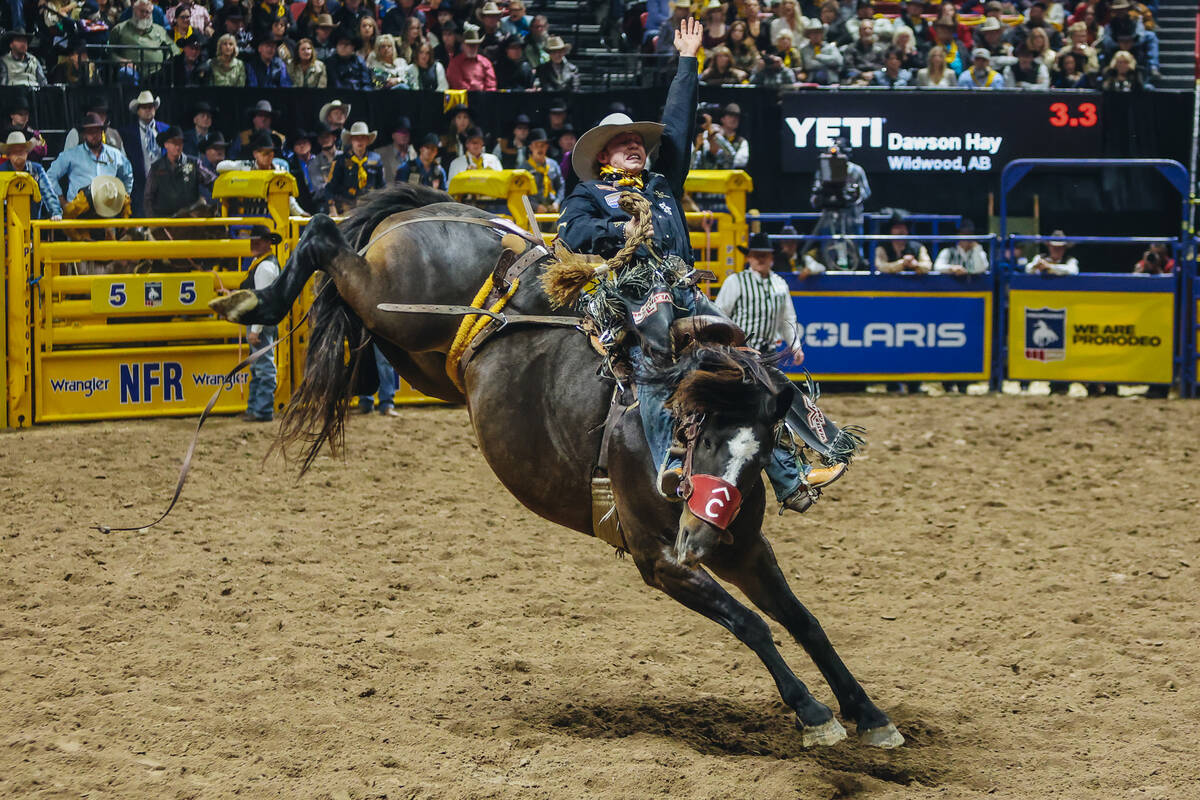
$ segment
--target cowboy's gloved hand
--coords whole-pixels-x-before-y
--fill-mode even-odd
[[[695,57],[700,48],[703,31],[703,27],[699,20],[690,17],[681,21],[679,29],[675,32],[674,43],[681,57]]]

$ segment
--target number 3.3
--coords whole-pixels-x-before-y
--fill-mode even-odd
[[[1048,107],[1051,113],[1049,121],[1053,127],[1094,127],[1098,122],[1098,113],[1095,103],[1087,102],[1079,104],[1077,108],[1077,115],[1073,116],[1067,103],[1063,102],[1055,102]]]

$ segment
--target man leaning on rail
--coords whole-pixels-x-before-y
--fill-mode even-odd
[[[618,205],[623,191],[637,194],[650,203],[653,247],[640,246],[625,270],[645,270],[650,277],[651,289],[631,304],[641,318],[637,324],[640,335],[652,339],[665,339],[671,318],[722,313],[681,274],[680,266],[690,270],[693,257],[686,220],[679,204],[689,163],[698,90],[697,57],[703,28],[697,20],[683,19],[673,37],[680,59],[663,112],[663,123],[633,121],[625,114],[610,114],[580,139],[572,152],[572,166],[582,180],[563,203],[558,230],[559,239],[572,250],[610,258],[641,223]],[[665,407],[667,388],[638,380],[647,356],[637,345],[630,348],[638,389],[640,417],[658,472],[657,488],[667,499],[677,500],[683,462],[671,448],[674,423]],[[802,512],[812,505],[816,489],[833,482],[844,473],[845,464],[816,469],[799,464],[791,446],[776,446],[766,471],[781,505]],[[586,294],[580,304],[604,329],[604,315]],[[646,169],[648,155],[654,155],[658,173]],[[668,342],[654,341],[660,351],[669,352]],[[614,315],[614,325],[624,324],[624,314]],[[616,335],[612,329],[601,332],[601,340]]]

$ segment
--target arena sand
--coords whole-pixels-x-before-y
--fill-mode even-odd
[[[1197,450],[1200,446],[1200,405],[1113,399],[828,397],[831,415],[870,426],[869,453],[811,514],[768,518],[769,533],[786,573],[862,682],[909,739],[903,750],[884,752],[846,743],[806,752],[764,668],[731,635],[642,584],[633,566],[603,544],[534,518],[501,488],[478,454],[463,409],[402,409],[401,419],[354,418],[346,462],[324,457],[300,483],[276,458],[262,463],[274,427],[220,419],[206,430],[183,502],[167,523],[146,533],[101,535],[87,525],[140,522],[159,513],[194,422],[166,420],[54,426],[1,434],[0,797],[9,798],[731,798],[1196,798],[1200,734]],[[776,628],[786,658],[823,701],[832,695],[801,649]]]

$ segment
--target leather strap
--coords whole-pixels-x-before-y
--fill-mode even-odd
[[[597,462],[597,471],[607,475],[607,467],[611,434],[618,420],[630,407],[621,402],[623,394],[621,387],[617,384],[613,390],[610,406],[605,420]]]
[[[456,316],[477,315],[490,317],[504,327],[511,325],[539,325],[555,327],[578,327],[582,321],[582,317],[574,316],[511,314],[490,311],[486,309],[462,305],[416,304],[403,304],[381,303],[376,306],[381,311],[403,313],[421,313]]]

